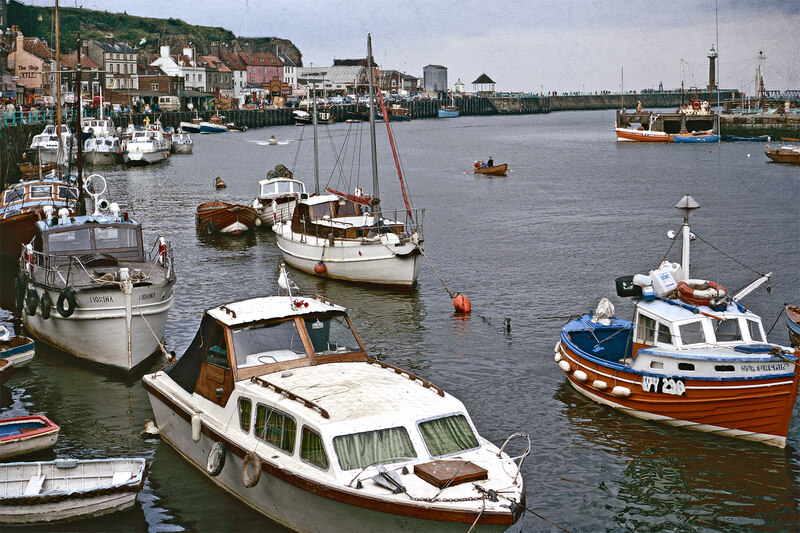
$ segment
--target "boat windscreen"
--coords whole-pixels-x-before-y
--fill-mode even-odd
[[[126,248],[137,247],[137,228],[126,228],[112,227],[100,228],[94,228],[95,246],[98,251],[120,248]]]
[[[90,232],[89,228],[83,228],[70,231],[57,232],[49,234],[47,238],[48,244],[48,249],[50,252],[79,251],[91,249]]]
[[[458,414],[421,422],[419,426],[420,432],[431,455],[438,456],[450,455],[479,447],[478,441],[464,414]]]
[[[316,356],[322,356],[361,351],[361,349],[344,315],[325,315],[327,316],[305,318],[306,329],[313,345]]]
[[[305,349],[294,321],[290,320],[283,322],[251,325],[233,330],[233,341],[237,367],[244,368],[264,364],[268,364],[299,359],[306,357]]]

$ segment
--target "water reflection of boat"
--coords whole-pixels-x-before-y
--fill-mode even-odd
[[[165,370],[144,376],[142,382],[149,394],[162,438],[234,495],[274,520],[303,531],[326,531],[333,520],[341,530],[459,531],[473,523],[480,530],[503,530],[518,521],[524,502],[524,488],[517,464],[499,449],[477,435],[462,403],[423,379],[368,357],[343,308],[321,300],[290,296],[262,297],[228,304],[206,311],[194,341],[180,359]]]
[[[633,322],[615,318],[612,304],[604,298],[593,313],[573,319],[562,328],[561,339],[557,344],[555,358],[572,386],[585,396],[634,416],[671,425],[784,447],[800,378],[797,362],[799,353],[784,347],[767,343],[760,317],[743,307],[739,300],[770,278],[768,273],[732,296],[715,282],[689,279],[690,216],[700,205],[686,195],[676,207],[683,213],[681,264],[665,262],[650,274],[617,278],[618,296],[633,296],[636,309]]]
[[[168,313],[173,304],[172,289],[176,279],[173,267],[171,246],[161,237],[148,253],[144,248],[141,225],[120,210],[119,206],[99,199],[105,189],[105,180],[96,174],[88,178],[85,187],[92,195],[95,209],[91,215],[70,217],[65,208],[56,217],[51,211],[36,225],[37,233],[32,245],[28,245],[22,254],[15,295],[21,305],[25,327],[34,337],[76,357],[128,372],[143,364],[159,348],[164,332]]]

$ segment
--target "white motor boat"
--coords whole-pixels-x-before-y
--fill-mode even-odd
[[[66,164],[67,159],[67,155],[71,152],[71,158],[75,160],[77,151],[77,147],[72,147],[72,152],[70,149],[74,137],[68,125],[64,124],[60,125],[61,146],[65,154],[61,162],[59,159],[59,136],[56,132],[58,126],[51,124],[47,124],[42,132],[34,136],[28,149],[37,152],[40,164],[49,163],[59,163]]]
[[[179,131],[185,133],[201,133],[200,119],[193,119],[191,122],[181,121],[179,125]]]
[[[293,179],[284,165],[277,165],[275,171],[269,174],[278,173],[279,167],[286,171],[286,176],[274,177],[259,181],[259,194],[251,205],[258,213],[263,224],[270,225],[276,222],[283,222],[291,219],[298,200],[308,198],[304,185],[301,181]]]
[[[122,150],[120,139],[116,131],[110,118],[83,118],[82,130],[84,135],[91,135],[84,142],[83,156],[86,163],[93,166],[100,165],[110,165],[120,163]]]
[[[462,402],[421,377],[369,357],[343,308],[322,300],[289,295],[263,297],[221,305],[205,311],[196,336],[181,358],[167,367],[143,378],[161,438],[228,492],[265,515],[294,530],[309,532],[420,531],[504,531],[518,520],[525,506],[525,490],[520,468],[531,447],[514,459],[503,450],[512,437],[528,437],[517,432],[499,448],[479,435]]]
[[[163,162],[169,157],[171,149],[171,142],[165,136],[160,124],[157,120],[154,124],[147,124],[143,129],[134,129],[131,134],[131,138],[124,141],[122,148],[122,153],[125,164],[134,165],[143,165]]]
[[[189,134],[190,133],[183,133],[177,132],[172,135],[172,142],[171,149],[173,153],[187,154],[191,154],[193,150],[193,142]]]
[[[67,209],[60,209],[57,218],[51,208],[45,207],[45,218],[36,224],[36,235],[32,245],[25,246],[21,258],[21,290],[24,294],[22,317],[27,331],[38,341],[42,341],[76,357],[129,373],[145,364],[161,345],[169,310],[173,304],[173,286],[176,280],[170,246],[161,236],[148,253],[144,249],[141,225],[119,209],[119,205],[98,199],[105,189],[105,180],[95,173],[86,180],[85,189],[93,196],[95,209],[91,215],[69,216]]]

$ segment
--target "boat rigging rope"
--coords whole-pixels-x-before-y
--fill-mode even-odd
[[[451,299],[454,299],[455,297],[454,293],[448,288],[443,279],[438,272],[433,266],[427,255],[425,253],[422,247],[417,247],[423,256],[426,260],[433,271],[437,276],[443,285]]]
[[[789,304],[788,303],[784,303],[784,305],[781,311],[777,316],[774,323],[766,334],[769,335],[772,331],[780,318],[786,310]]]
[[[700,236],[698,234],[694,233],[697,239],[703,242],[722,255],[731,260],[735,262],[741,266],[759,275],[760,276],[764,276],[765,274],[746,265],[740,261],[722,251],[722,250],[705,240]]]
[[[484,493],[482,493],[482,498],[483,504],[481,509],[467,532],[467,533],[471,533],[480,519],[486,508],[486,497]]]
[[[302,145],[303,136],[305,128],[304,126],[301,130],[301,132],[300,139],[298,139],[297,146],[292,164],[291,169],[293,173],[297,170],[296,168],[297,162],[299,155],[300,149]]]

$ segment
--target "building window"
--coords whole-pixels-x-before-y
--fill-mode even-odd
[[[155,83],[151,85],[151,90],[154,91],[158,91],[159,89],[159,85],[156,83]]]

